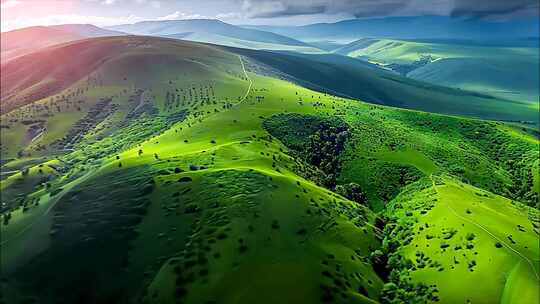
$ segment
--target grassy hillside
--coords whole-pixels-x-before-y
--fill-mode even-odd
[[[526,257],[539,257],[533,246],[538,240],[538,221],[533,209],[517,201],[532,205],[538,202],[534,168],[538,166],[538,140],[526,130],[508,124],[430,114],[375,105],[310,90],[290,82],[263,75],[267,67],[258,66],[252,59],[214,46],[147,37],[122,37],[90,40],[99,63],[90,72],[56,94],[62,98],[44,98],[2,114],[3,134],[3,154],[14,159],[2,165],[1,193],[12,198],[2,202],[1,242],[3,302],[82,303],[254,303],[298,302],[317,303],[381,303],[437,301],[464,302],[478,296],[467,286],[454,286],[432,276],[410,270],[395,275],[397,251],[407,257],[408,243],[396,248],[390,239],[405,240],[399,221],[411,219],[409,201],[429,202],[423,193],[434,187],[447,204],[453,203],[455,194],[465,198],[453,208],[469,209],[479,222],[503,237],[509,234]],[[475,272],[459,271],[460,279],[471,281],[487,275],[490,279],[489,299],[513,299],[516,284],[535,303],[529,270],[503,249],[488,246],[489,238],[471,226],[455,235],[455,240],[473,231],[479,257],[497,256],[493,263],[477,259]],[[513,274],[506,286],[485,265],[495,265]],[[76,51],[90,41],[82,41],[57,52]],[[509,201],[486,190],[512,197],[521,212],[515,211]],[[27,133],[32,143],[24,145],[13,139]],[[436,207],[427,213],[448,217]],[[14,119],[43,120],[26,124]],[[445,176],[445,187],[435,176]],[[527,222],[523,212],[530,212],[531,222]],[[425,218],[430,224],[443,219]]]
[[[507,99],[530,102],[532,107],[537,107],[538,96],[539,66],[538,47],[529,47],[506,45],[508,46],[478,45],[465,45],[450,41],[445,42],[425,40],[421,41],[415,41],[380,39],[363,39],[337,50],[336,53],[357,58],[362,58],[378,64],[414,79],[446,86],[481,92]]]
[[[462,294],[467,294],[466,300],[472,303],[537,303],[539,295],[538,238],[539,215],[537,210],[525,207],[521,204],[456,181],[448,177],[431,176],[419,183],[410,187],[391,202],[386,212],[392,225],[385,230],[385,247],[396,261],[392,272],[397,283],[410,279],[414,282],[422,282],[436,285],[439,291],[438,295],[441,303],[454,303],[464,301]]]

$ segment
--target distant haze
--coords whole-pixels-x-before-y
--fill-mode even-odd
[[[302,25],[325,22],[335,22],[349,19],[394,16],[417,16],[434,15],[468,19],[499,20],[538,18],[538,0],[478,0],[474,1],[460,0],[445,0],[429,1],[407,0],[245,0],[209,0],[187,1],[141,0],[1,0],[1,30],[6,31],[30,26],[86,23],[101,26],[109,26],[134,23],[149,20],[217,19],[234,24],[265,25]]]

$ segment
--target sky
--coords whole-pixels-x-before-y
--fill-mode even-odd
[[[518,18],[539,17],[539,0],[175,0],[7,0],[0,0],[1,16],[1,30],[6,31],[29,26],[77,23],[88,23],[100,26],[107,26],[137,22],[147,20],[208,19],[217,19],[234,24],[269,25],[300,25],[323,22],[333,22],[355,18],[369,18],[391,16],[443,15],[458,18],[478,18],[494,20],[504,20]]]

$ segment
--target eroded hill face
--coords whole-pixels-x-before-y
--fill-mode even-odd
[[[538,165],[538,140],[524,131],[504,124],[394,109],[331,96],[253,72],[247,58],[209,46],[161,39],[128,37],[89,40],[115,51],[100,59],[96,68],[55,95],[2,114],[3,155],[14,158],[2,166],[2,213],[2,270],[5,302],[30,301],[52,302],[243,303],[381,303],[426,301],[461,302],[482,297],[466,287],[453,285],[450,276],[469,282],[483,278],[491,300],[513,299],[512,284],[528,283],[521,290],[532,298],[536,291],[529,276],[534,273],[505,247],[506,243],[530,259],[539,254],[531,249],[538,240],[538,216],[530,206],[537,204],[538,182],[533,172]],[[500,282],[508,270],[513,274],[507,283]],[[491,234],[506,242],[499,248]],[[455,209],[460,218],[446,211],[449,206]],[[16,141],[24,133],[28,142]],[[505,269],[494,276],[493,268]]]

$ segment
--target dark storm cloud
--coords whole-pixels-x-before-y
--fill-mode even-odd
[[[329,13],[348,13],[354,15],[375,15],[386,14],[407,5],[404,0],[315,0],[243,0],[243,9],[247,12],[250,17],[257,18],[262,18],[286,16],[299,15],[305,15]]]
[[[446,15],[454,17],[479,18],[514,16],[538,16],[539,0],[241,0],[243,9],[251,18],[267,18],[285,16],[323,14],[349,14],[358,17],[367,17],[401,15]]]
[[[493,17],[518,15],[516,16],[537,16],[539,12],[539,0],[495,0],[481,1],[459,0],[454,0],[455,4],[449,16],[458,17],[485,18]]]

